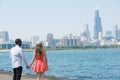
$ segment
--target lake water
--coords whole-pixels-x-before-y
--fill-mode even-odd
[[[48,61],[49,71],[45,73],[45,75],[50,76],[63,77],[72,78],[70,79],[87,80],[120,80],[120,50],[62,50],[58,51],[47,51],[47,55]],[[10,58],[9,57],[9,53],[0,53],[0,70],[2,70],[2,69],[6,71],[12,71]],[[31,52],[24,52],[28,62],[31,62],[31,60],[33,53]],[[36,74],[31,71],[32,70],[26,70],[24,65],[24,68],[23,73],[24,73]]]

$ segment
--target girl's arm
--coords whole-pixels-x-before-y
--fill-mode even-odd
[[[44,59],[47,65],[47,57],[45,49],[44,51]]]
[[[29,66],[30,67],[31,67],[35,60],[35,50],[33,53],[33,57]]]

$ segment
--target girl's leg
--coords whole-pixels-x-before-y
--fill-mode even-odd
[[[41,80],[44,80],[44,72],[42,72],[41,75]]]
[[[36,80],[40,80],[41,75],[42,74],[38,72],[37,74],[36,72]]]

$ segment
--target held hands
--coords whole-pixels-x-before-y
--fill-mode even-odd
[[[32,67],[30,65],[26,65],[26,68],[29,69]]]

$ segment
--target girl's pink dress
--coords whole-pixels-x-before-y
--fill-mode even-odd
[[[35,64],[33,66],[32,71],[35,72],[43,72],[48,71],[48,67],[44,59],[45,54],[42,53],[41,56],[36,57]]]

